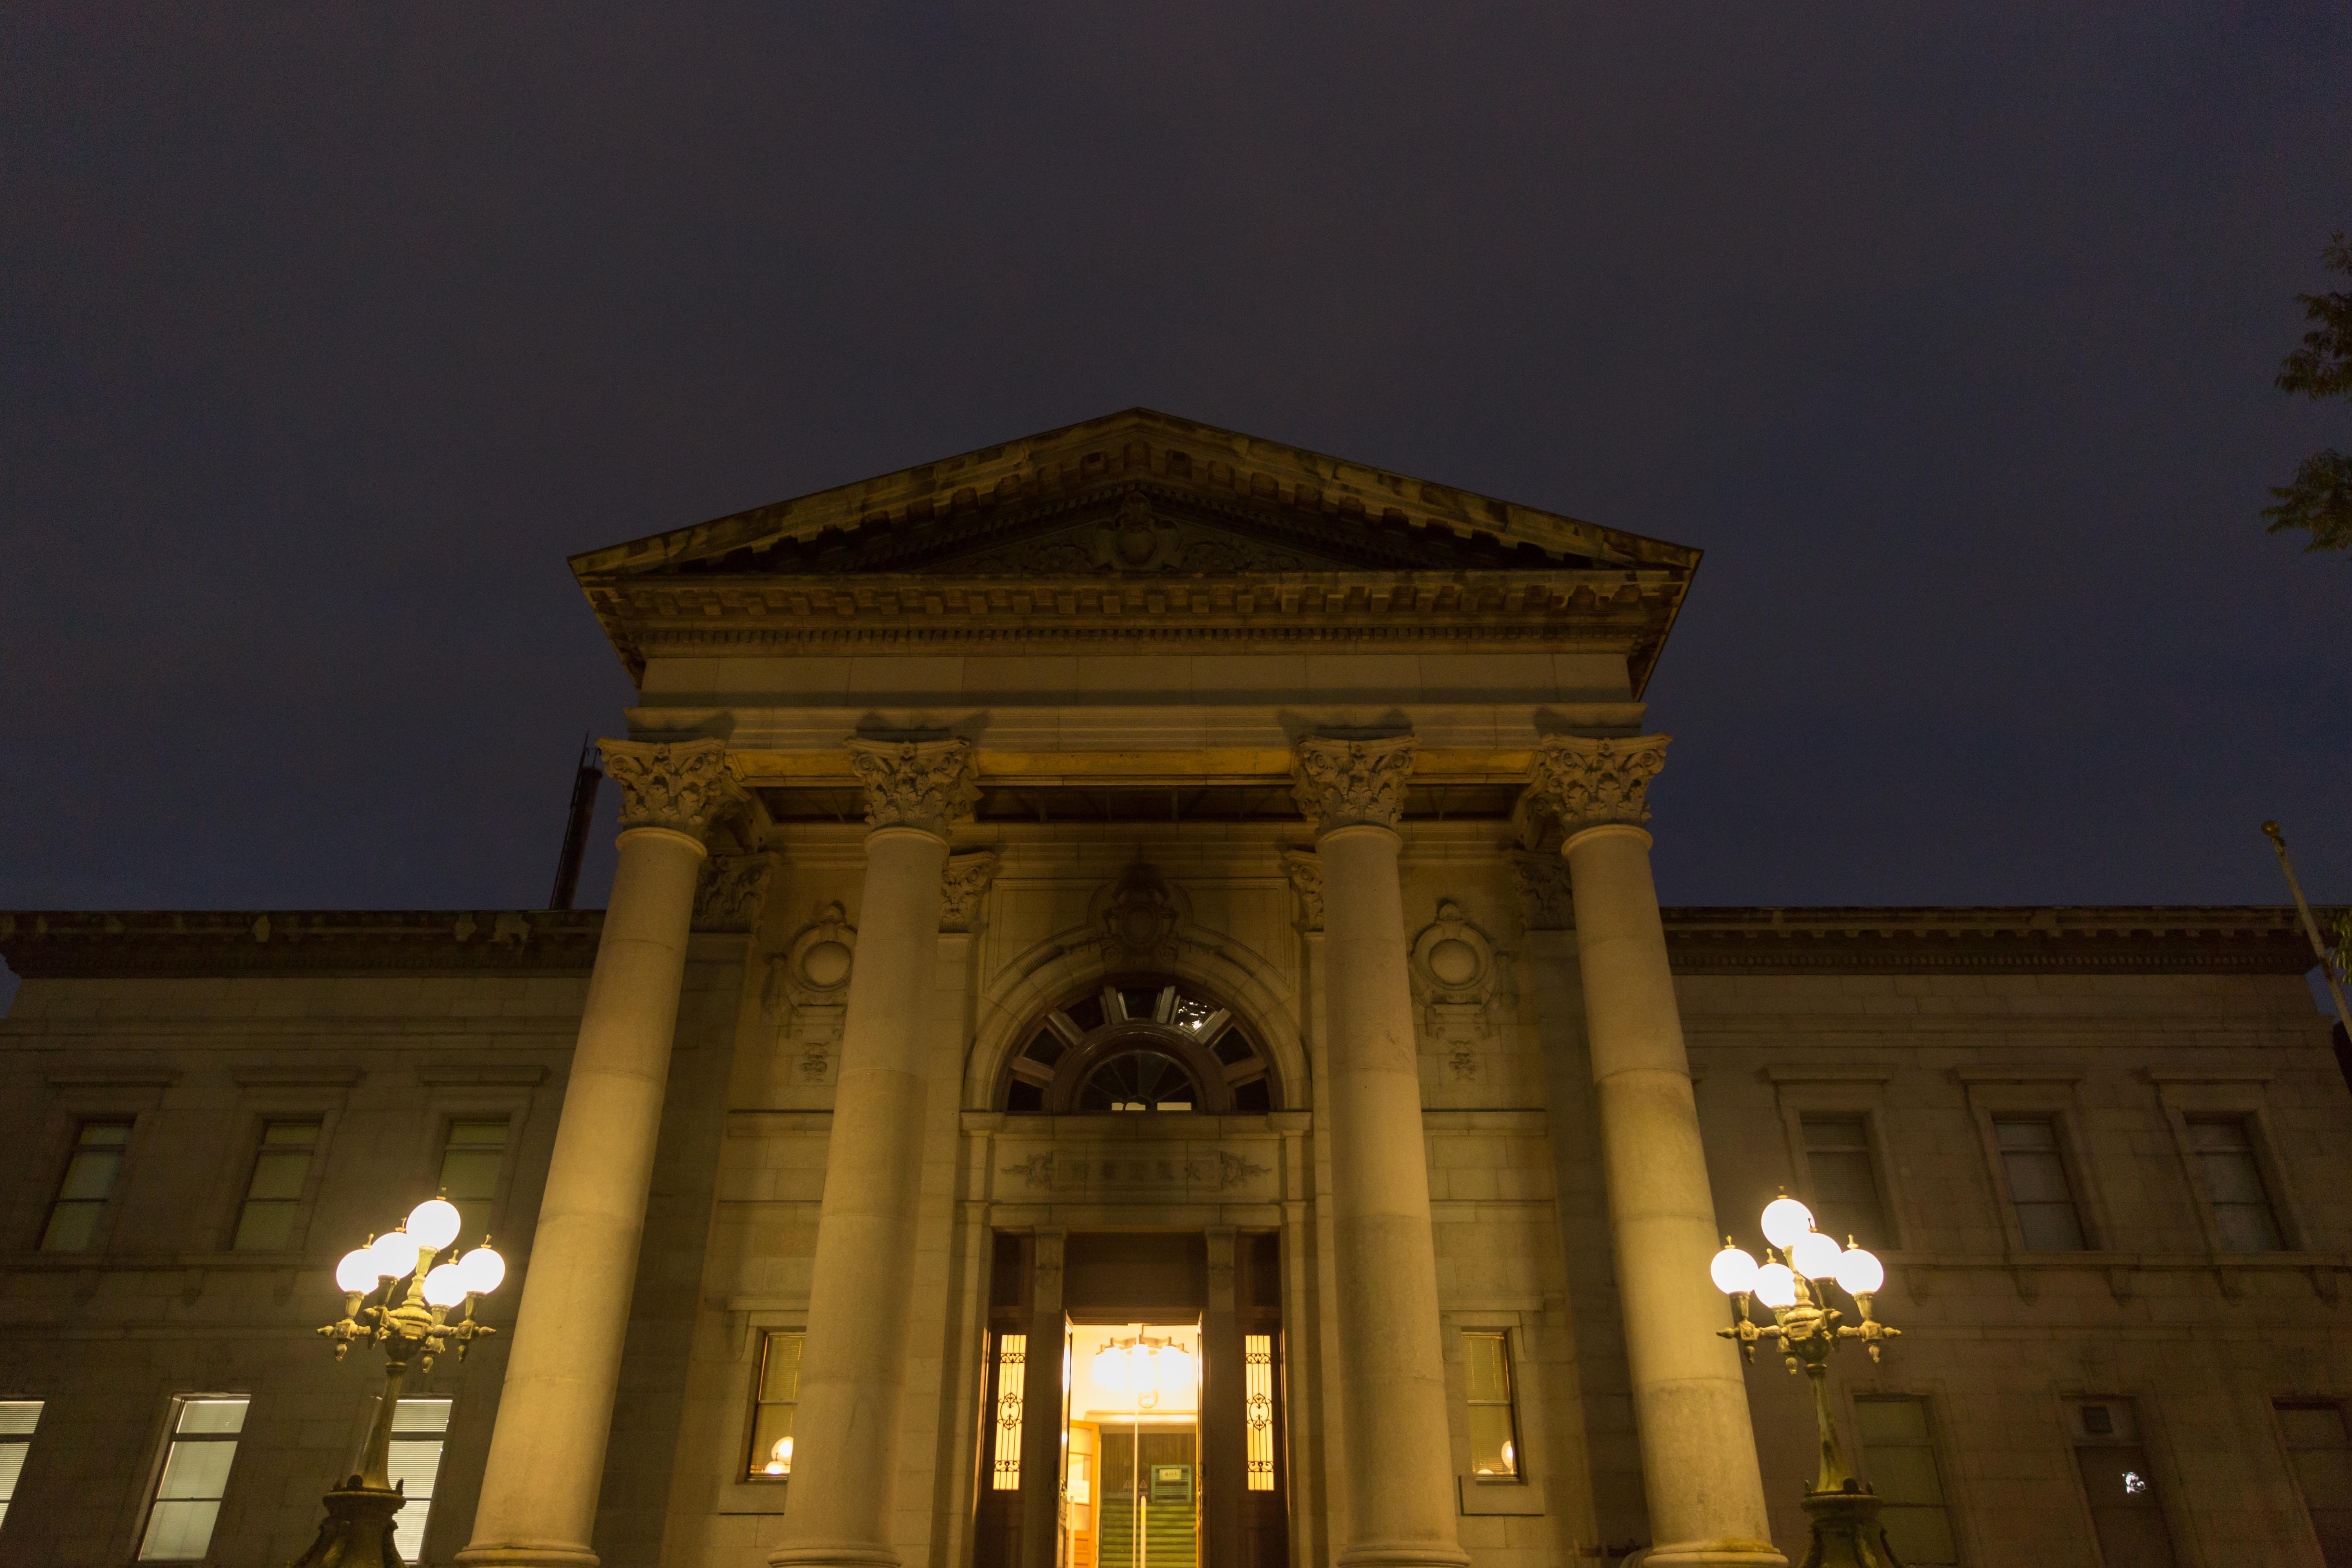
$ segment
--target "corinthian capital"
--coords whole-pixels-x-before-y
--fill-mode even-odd
[[[1558,817],[1568,834],[1607,824],[1640,825],[1649,819],[1645,793],[1650,783],[1661,770],[1669,736],[1655,734],[1622,739],[1597,739],[1566,734],[1545,738],[1533,763],[1528,792],[1535,801]]]
[[[1323,834],[1343,826],[1368,824],[1394,828],[1401,818],[1406,784],[1412,771],[1415,742],[1411,736],[1367,742],[1312,738],[1299,742],[1294,758],[1295,798],[1302,814]]]
[[[957,739],[919,742],[883,742],[854,738],[847,742],[851,764],[864,788],[867,804],[866,821],[872,826],[907,826],[947,837],[954,822],[970,819],[979,792],[971,742]]]
[[[740,788],[727,766],[725,742],[711,739],[673,742],[641,742],[610,739],[599,742],[605,773],[619,783],[624,795],[620,821],[624,829],[650,826],[670,828],[701,839],[716,816],[740,796]]]

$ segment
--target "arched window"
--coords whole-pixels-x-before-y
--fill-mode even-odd
[[[1029,1030],[1024,1047],[1008,1066],[996,1102],[1007,1111],[1084,1114],[1128,1112],[1264,1112],[1278,1107],[1278,1088],[1265,1056],[1224,1005],[1191,982],[1154,976],[1120,977],[1053,1008]]]

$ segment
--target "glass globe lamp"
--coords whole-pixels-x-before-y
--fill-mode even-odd
[[[463,1302],[469,1292],[461,1266],[452,1263],[443,1263],[430,1270],[423,1282],[422,1289],[425,1300],[431,1306],[444,1309],[457,1306]]]
[[[1710,1263],[1710,1276],[1717,1288],[1727,1295],[1734,1296],[1753,1292],[1759,1266],[1752,1256],[1727,1242]]]
[[[1784,1195],[1766,1205],[1761,1217],[1761,1227],[1768,1241],[1773,1246],[1786,1251],[1814,1228],[1813,1215],[1808,1207],[1799,1200]]]
[[[1756,1299],[1768,1308],[1778,1310],[1793,1306],[1797,1299],[1796,1275],[1783,1263],[1766,1264],[1758,1269],[1753,1289]]]
[[[1810,1279],[1819,1279],[1835,1276],[1842,1249],[1834,1238],[1817,1231],[1811,1231],[1797,1239],[1789,1250],[1790,1259],[1796,1271]]]
[[[457,1237],[463,1218],[456,1206],[438,1197],[419,1204],[408,1215],[405,1228],[417,1246],[438,1251],[448,1247]]]
[[[506,1266],[500,1255],[486,1244],[465,1254],[457,1266],[462,1270],[467,1287],[474,1294],[488,1294],[499,1288],[506,1273]]]
[[[372,1247],[362,1247],[346,1254],[338,1265],[335,1277],[338,1287],[347,1293],[362,1294],[373,1289],[383,1277],[379,1271],[375,1254]]]
[[[380,1277],[396,1279],[410,1273],[416,1266],[418,1250],[415,1238],[403,1230],[395,1230],[378,1237],[372,1245],[371,1250]]]
[[[1836,1279],[1840,1287],[1856,1298],[1874,1294],[1883,1287],[1885,1278],[1884,1265],[1871,1252],[1859,1247],[1844,1250],[1838,1262]]]

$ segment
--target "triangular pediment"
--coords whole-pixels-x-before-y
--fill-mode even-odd
[[[1136,409],[575,556],[574,572],[585,579],[715,573],[765,575],[967,571],[1022,574],[1044,559],[1064,563],[1045,570],[1191,572],[1336,570],[1465,570],[1546,565],[1570,570],[1695,567],[1698,552],[1553,513],[1145,410]],[[1141,552],[1146,526],[1163,547]],[[1101,550],[1106,531],[1118,548]]]
[[[942,639],[1034,642],[1149,635],[1152,626],[1244,645],[1301,635],[1362,641],[1410,637],[1612,648],[1624,654],[1637,690],[1653,665],[1700,559],[1697,550],[1142,409],[1132,410],[572,557],[575,576],[634,678],[656,647],[675,655],[828,647],[944,646]]]

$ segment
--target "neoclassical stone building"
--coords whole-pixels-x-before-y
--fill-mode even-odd
[[[1650,836],[1715,803],[1678,798],[1641,699],[1697,564],[1697,552],[1139,409],[575,558],[577,577],[641,695],[604,755],[624,826],[606,911],[13,913],[0,948],[25,983],[1,1033],[0,1561],[290,1561],[371,1419],[370,1370],[324,1353],[336,1258],[439,1189],[513,1264],[483,1315],[501,1336],[410,1384],[394,1444],[410,1555],[477,1568],[1508,1568],[1795,1562],[1816,1451],[1809,1396],[1769,1356],[1743,1364],[1708,1263],[1783,1188],[1885,1258],[1893,1349],[1834,1374],[1843,1438],[1913,1564],[2344,1564],[2352,1552],[2352,1111],[2291,911],[2267,909],[1659,909]]]

